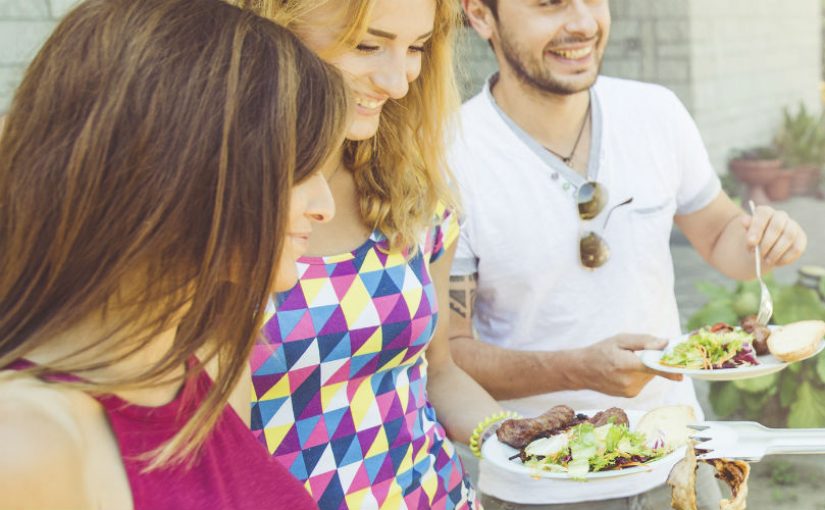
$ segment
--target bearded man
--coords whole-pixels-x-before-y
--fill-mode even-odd
[[[452,147],[450,163],[461,191],[465,216],[451,280],[451,349],[457,362],[507,408],[531,417],[562,403],[578,411],[617,408],[645,411],[664,405],[691,405],[702,418],[691,381],[645,368],[634,351],[662,348],[681,334],[669,240],[674,223],[710,266],[735,279],[754,279],[753,249],[760,245],[767,269],[796,261],[806,247],[806,234],[787,214],[762,205],[749,216],[722,191],[694,121],[675,95],[662,86],[599,76],[611,23],[608,0],[461,0],[471,26],[492,46],[499,68],[480,93],[462,107],[462,135]],[[481,461],[479,486],[486,509],[660,509],[669,464],[632,476],[578,482],[523,478]],[[698,485],[700,509],[719,508],[720,493],[710,472],[700,471]]]

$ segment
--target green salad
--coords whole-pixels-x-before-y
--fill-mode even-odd
[[[687,340],[676,345],[671,352],[664,354],[660,360],[661,365],[689,369],[711,369],[734,368],[759,364],[752,346],[753,336],[738,327],[716,325],[709,328],[702,328],[692,334]]]
[[[565,472],[574,478],[583,478],[587,473],[632,467],[656,460],[670,452],[659,442],[651,447],[646,444],[646,436],[642,433],[631,432],[626,425],[616,425],[610,423],[597,427],[590,423],[581,423],[559,434],[533,441],[523,449],[522,460],[526,466],[540,470],[554,472]]]

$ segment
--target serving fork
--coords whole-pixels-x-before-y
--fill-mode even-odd
[[[773,312],[773,301],[767,286],[762,279],[761,270],[761,251],[758,243],[755,249],[755,260],[756,276],[761,288],[760,304],[757,316],[757,322],[763,326],[767,326]],[[750,213],[755,216],[756,212],[756,208],[753,200],[749,200]]]
[[[825,429],[779,429],[769,428],[755,422],[743,421],[722,422],[714,421],[708,421],[687,426],[698,432],[691,438],[696,442],[695,447],[698,459],[703,460],[722,458],[740,460],[748,462],[759,462],[765,455],[786,454],[825,454]]]

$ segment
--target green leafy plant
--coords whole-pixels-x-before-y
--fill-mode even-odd
[[[734,418],[759,421],[767,425],[794,428],[825,427],[825,354],[797,363],[793,363],[781,372],[761,377],[730,382],[711,382],[710,401],[714,411],[721,419]],[[758,282],[740,282],[731,290],[728,286],[706,282],[699,282],[696,287],[709,298],[705,305],[689,318],[687,326],[691,330],[720,321],[736,325],[745,316],[754,314],[758,311],[760,292]],[[797,285],[783,285],[776,282],[771,274],[765,279],[774,300],[774,315],[771,322],[778,325],[809,319],[825,319],[825,306],[820,299],[820,292],[825,296],[825,282],[820,285],[820,291]]]
[[[796,469],[796,466],[790,462],[783,460],[773,461],[770,465],[771,480],[774,485],[783,486],[794,486],[798,484],[800,480],[799,474]]]
[[[783,124],[774,142],[782,158],[787,166],[792,167],[803,165],[813,165],[819,167],[825,163],[825,123],[822,116],[817,116],[808,112],[804,104],[800,103],[795,113],[790,112],[786,107],[783,111]]]

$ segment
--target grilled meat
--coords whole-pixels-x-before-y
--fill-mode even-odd
[[[613,407],[598,413],[588,420],[591,423],[596,427],[602,426],[612,422],[615,425],[629,425],[629,421],[625,411],[619,408]]]
[[[552,408],[545,413],[535,418],[515,419],[504,420],[496,432],[499,441],[518,449],[522,448],[538,437],[547,437],[573,425],[568,425],[576,419],[576,415],[573,409],[567,406],[561,405]]]
[[[754,314],[741,319],[741,326],[744,331],[752,335],[754,339],[752,343],[754,349],[758,355],[764,355],[769,353],[767,341],[771,333],[769,328],[758,323]]]

